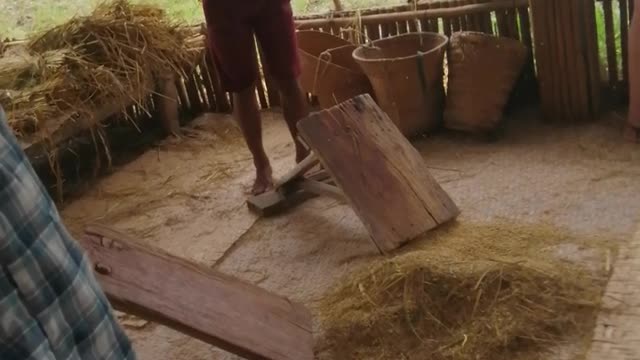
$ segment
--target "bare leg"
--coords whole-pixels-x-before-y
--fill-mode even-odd
[[[260,194],[270,189],[273,185],[272,172],[270,164],[263,145],[262,136],[261,119],[255,93],[255,88],[253,85],[247,89],[233,94],[234,106],[234,116],[239,124],[248,147],[252,155],[256,171],[256,178],[252,190],[253,195]]]
[[[306,117],[309,113],[309,108],[307,100],[296,78],[288,80],[279,80],[278,84],[282,101],[283,111],[284,117],[294,141],[296,153],[296,161],[300,162],[307,156],[309,152],[299,140],[297,136],[298,132],[296,125],[298,121]]]
[[[629,96],[630,100],[629,105],[628,121],[625,131],[625,138],[631,141],[638,142],[640,138],[638,129],[640,129],[640,4],[634,7],[630,29],[629,38]]]

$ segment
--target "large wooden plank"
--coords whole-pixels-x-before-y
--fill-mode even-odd
[[[640,231],[638,231],[630,242],[620,248],[618,258],[613,269],[613,273],[604,295],[602,309],[598,318],[590,351],[586,358],[588,360],[635,360],[640,359],[640,283],[637,279],[640,275]]]
[[[459,209],[430,174],[422,157],[401,133],[386,114],[378,107],[369,95],[361,95],[327,110],[313,114],[299,122],[298,127],[304,140],[314,151],[365,225],[380,251],[385,252],[392,250],[431,229],[456,217],[459,213]]]
[[[98,280],[115,308],[170,327],[206,342],[249,359],[313,359],[313,347],[311,315],[304,307],[253,285],[245,283],[204,266],[197,265],[164,252],[141,244],[114,230],[101,226],[92,226],[87,229],[85,237],[80,241],[95,265]]]

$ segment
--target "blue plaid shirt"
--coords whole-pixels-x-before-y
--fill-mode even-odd
[[[0,360],[49,360],[136,359],[128,339],[115,320],[109,303],[94,277],[87,257],[67,232],[51,199],[39,180],[6,122],[4,111],[0,108],[0,341]]]

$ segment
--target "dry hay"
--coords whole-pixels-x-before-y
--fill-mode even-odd
[[[118,0],[98,6],[90,16],[76,18],[41,34],[27,42],[19,57],[7,53],[0,61],[0,65],[6,65],[0,73],[0,83],[4,92],[0,102],[7,112],[9,122],[18,136],[29,135],[46,128],[43,123],[48,122],[82,118],[85,122],[92,123],[101,119],[93,119],[94,114],[105,107],[122,109],[134,103],[144,109],[146,99],[155,86],[155,79],[180,72],[195,60],[194,51],[187,46],[191,31],[169,21],[162,10],[151,6],[130,4],[125,0]]]
[[[589,261],[601,266],[610,250],[600,241],[579,239],[551,226],[522,226],[504,223],[490,226],[458,225],[437,231],[418,247],[381,263],[371,265],[363,271],[343,281],[319,306],[322,326],[326,333],[319,346],[319,357],[331,359],[391,359],[478,360],[549,359],[548,351],[557,345],[586,339],[592,330],[608,273],[604,266],[591,271],[583,264],[559,260],[554,254],[554,245],[570,243],[594,247],[596,256]]]

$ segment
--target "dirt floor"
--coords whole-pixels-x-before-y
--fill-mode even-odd
[[[317,302],[339,278],[365,264],[381,260],[363,226],[349,207],[330,199],[316,198],[281,216],[269,219],[258,219],[247,211],[244,201],[252,179],[252,162],[235,125],[228,115],[207,115],[195,121],[182,141],[165,142],[102,180],[90,192],[67,206],[62,214],[73,233],[78,234],[84,223],[95,221],[105,223],[136,235],[140,240],[246,280],[304,303],[314,310]],[[619,117],[612,115],[595,124],[562,126],[543,123],[533,111],[510,121],[505,137],[492,143],[464,135],[446,132],[418,141],[415,145],[424,156],[434,175],[463,211],[458,222],[490,223],[501,219],[530,224],[546,223],[568,228],[578,234],[629,238],[635,232],[640,212],[640,147],[621,142]],[[161,326],[122,315],[121,319],[135,343],[140,359],[161,360],[235,359],[215,348]],[[293,165],[293,147],[279,112],[265,112],[265,140],[276,174],[282,174]],[[559,249],[558,254],[569,260],[581,259],[580,247],[569,243]]]

